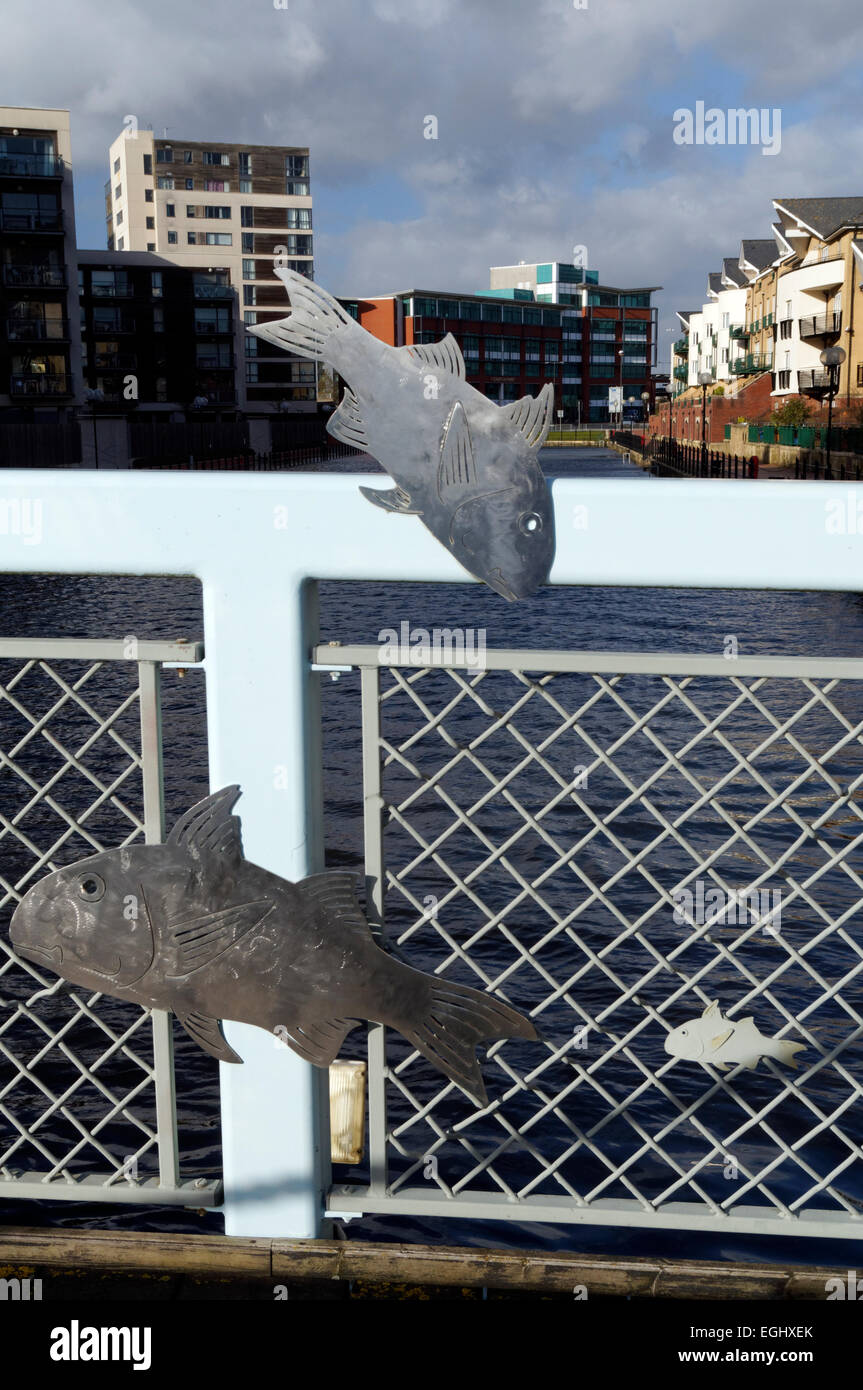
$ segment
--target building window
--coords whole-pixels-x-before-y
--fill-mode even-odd
[[[258,362],[251,361],[246,363],[245,369],[246,375],[246,382],[249,384],[257,384],[259,379],[258,374]]]
[[[152,175],[152,154],[143,154],[143,170],[145,175]]]
[[[124,221],[124,215],[122,210],[119,210],[116,214],[116,222],[118,226]]]
[[[226,220],[230,219],[231,215],[231,210],[230,206],[222,205],[205,205],[204,210],[205,217],[209,219]]]
[[[256,305],[256,287],[252,285],[252,286],[247,285],[243,287],[243,303],[247,306],[252,306]]]
[[[255,325],[257,322],[257,313],[253,311],[244,311],[243,318],[244,324],[249,325]]]
[[[287,213],[287,217],[286,226],[290,229],[310,230],[312,227],[312,216],[311,209],[288,208]]]
[[[225,246],[232,246],[232,235],[229,233],[218,233],[208,232],[206,235],[206,245]]]
[[[146,220],[146,229],[151,230],[155,229],[155,222],[153,216],[147,216],[145,222]]]
[[[231,344],[223,342],[196,343],[196,365],[199,369],[206,368],[230,368],[232,364]]]
[[[231,311],[228,307],[195,306],[195,334],[231,333]]]
[[[193,218],[196,216],[195,205],[186,205],[186,218]]]
[[[170,190],[174,190],[174,180],[172,176],[163,176],[157,176],[157,186],[159,189]]]
[[[165,146],[166,147],[157,148],[156,155],[157,163],[173,162],[173,147]]]
[[[122,197],[122,184],[115,185],[114,194],[114,198],[118,200]]]
[[[239,178],[239,192],[242,193],[249,194],[253,192],[252,180],[249,178]]]
[[[155,252],[156,248],[155,242],[147,242],[146,246],[147,252]]]
[[[176,245],[178,241],[178,236],[176,231],[169,230],[167,235],[168,245]]]
[[[114,162],[113,167],[113,171],[115,175],[120,172],[121,162],[118,157]]]
[[[166,217],[171,218],[175,217],[175,203],[166,203],[165,208],[166,213]]]
[[[241,206],[241,227],[254,227],[254,208],[251,206]]]
[[[187,243],[191,245],[197,245],[197,233],[193,231],[187,231]]]
[[[120,237],[117,242],[117,249],[121,251],[124,249],[124,238]]]
[[[185,150],[183,153],[183,160],[184,164],[191,165],[193,161],[193,151],[189,150]]]
[[[287,155],[285,171],[288,178],[308,178],[309,174],[309,163],[308,156],[300,155]]]
[[[186,178],[184,181],[186,191],[192,191],[194,188],[194,178]]]
[[[145,189],[145,202],[152,203],[154,200],[153,190],[150,188]]]
[[[242,264],[242,277],[245,279],[256,279],[255,267],[255,263],[253,259],[243,259]]]
[[[254,251],[254,233],[242,232],[242,250],[244,253]]]
[[[208,151],[204,151],[202,157],[204,165],[230,166],[230,158],[228,154]]]
[[[161,298],[163,291],[163,276],[161,271],[153,271],[151,275],[151,293],[153,298]]]
[[[307,180],[296,180],[288,179],[286,182],[286,196],[309,196],[310,190],[309,184]]]
[[[229,182],[224,180],[208,179],[204,182],[205,191],[230,192],[230,187]]]

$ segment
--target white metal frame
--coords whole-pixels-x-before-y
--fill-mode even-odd
[[[318,636],[315,579],[464,582],[464,571],[415,518],[395,517],[369,506],[357,488],[380,485],[380,475],[171,474],[8,469],[0,481],[0,571],[198,576],[203,586],[211,786],[241,783],[245,848],[250,858],[292,879],[322,867],[318,691],[309,656]],[[557,523],[556,584],[855,591],[863,587],[863,525],[851,531],[851,515],[863,514],[863,486],[828,483],[560,479],[553,484]],[[246,1065],[221,1067],[226,1229],[230,1235],[312,1237],[320,1231],[329,1152],[326,1077],[249,1025],[228,1024],[225,1031]],[[41,502],[41,536],[16,534],[14,504]],[[847,499],[849,524],[844,535],[827,529],[828,504]],[[476,588],[477,614],[483,613],[484,590]]]

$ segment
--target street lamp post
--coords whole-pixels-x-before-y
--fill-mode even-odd
[[[706,397],[708,386],[713,384],[713,375],[708,371],[702,371],[698,377],[698,382],[701,386],[702,390],[701,448],[701,462],[702,474],[706,471]]]
[[[846,356],[845,350],[839,346],[831,346],[821,352],[820,359],[828,372],[828,416],[826,454],[826,474],[831,475],[832,424],[833,401],[838,389],[839,373]]]
[[[645,434],[648,433],[649,422],[650,392],[646,390],[641,393],[641,399],[643,404],[644,414],[643,418],[645,427]]]

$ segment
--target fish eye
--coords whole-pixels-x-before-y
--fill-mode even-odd
[[[81,875],[78,881],[78,895],[86,901],[93,902],[98,901],[105,895],[106,885],[103,879],[97,874],[92,871]]]
[[[523,533],[528,535],[537,533],[541,531],[543,524],[541,516],[534,512],[531,512],[520,515],[518,524],[520,529]]]

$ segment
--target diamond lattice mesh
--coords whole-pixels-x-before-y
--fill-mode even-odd
[[[51,972],[16,957],[8,938],[8,924],[15,907],[28,888],[46,873],[94,853],[143,839],[142,777],[138,668],[133,662],[17,661],[0,662],[0,1176],[7,1180],[31,1174],[59,1176],[72,1183],[94,1172],[123,1187],[158,1172],[151,1015],[139,1007],[63,985]]]
[[[388,937],[415,963],[461,982],[493,991],[535,1019],[543,1041],[494,1043],[485,1064],[491,1107],[479,1113],[395,1033],[387,1033],[388,1181],[391,1193],[429,1181],[454,1196],[555,1197],[565,1202],[631,1201],[647,1212],[667,1202],[697,1203],[712,1218],[757,1205],[784,1217],[812,1207],[856,1220],[863,1211],[863,1022],[859,1007],[863,962],[863,682],[770,677],[548,674],[391,669],[381,674],[385,913]],[[722,1071],[670,1056],[663,1046],[669,1031],[701,1015],[714,999],[730,1025],[752,1015],[760,1034],[803,1044],[796,1071],[771,1058]]]

